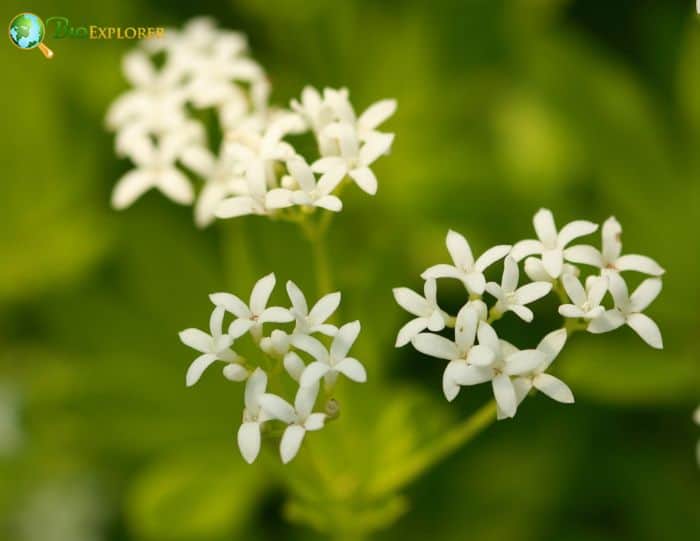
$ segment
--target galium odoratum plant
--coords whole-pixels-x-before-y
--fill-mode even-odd
[[[448,362],[443,373],[442,388],[447,401],[454,401],[463,386],[491,383],[498,419],[512,418],[527,395],[536,390],[561,403],[574,403],[574,395],[567,385],[551,373],[553,364],[574,332],[605,333],[627,325],[653,348],[661,349],[664,344],[657,324],[643,312],[661,291],[664,269],[650,257],[634,254],[622,255],[621,226],[613,216],[602,225],[602,244],[600,249],[586,244],[569,245],[574,241],[597,231],[599,225],[583,220],[574,221],[557,230],[551,210],[539,209],[533,221],[538,240],[522,240],[512,245],[497,245],[475,258],[466,237],[449,230],[445,244],[453,262],[431,266],[420,276],[425,280],[423,296],[407,288],[395,288],[394,293],[397,304],[416,317],[400,328],[395,345],[401,347],[410,343],[419,352]],[[551,293],[558,295],[559,303],[558,313],[564,318],[563,325],[544,336],[535,348],[521,349],[498,336],[497,321],[510,312],[525,323],[533,322],[534,314],[529,305]],[[437,301],[437,284],[444,279],[456,279],[464,285],[468,299],[458,313],[453,315],[440,308]],[[650,275],[631,294],[623,274],[628,272]],[[503,264],[500,283],[486,281],[485,270],[496,264]],[[521,285],[521,262],[529,282]],[[488,422],[489,416],[479,415],[479,419]]]
[[[248,304],[231,293],[215,293],[209,296],[214,307],[209,322],[209,333],[195,328],[186,329],[179,334],[182,342],[201,353],[191,364],[186,375],[186,384],[191,386],[197,383],[205,370],[216,362],[224,363],[223,374],[228,380],[245,383],[242,423],[238,431],[238,444],[243,458],[251,464],[257,458],[261,445],[261,432],[278,421],[286,425],[281,438],[279,451],[283,462],[287,463],[296,456],[307,431],[320,430],[328,420],[337,418],[340,406],[333,397],[333,389],[340,377],[359,383],[366,382],[367,376],[362,363],[348,354],[360,331],[360,321],[349,322],[339,328],[327,322],[340,304],[341,294],[337,292],[323,296],[309,309],[305,296],[294,282],[288,280],[286,287],[291,307],[267,306],[276,282],[275,275],[271,273],[259,280],[254,286]],[[272,390],[285,388],[283,378],[293,382],[298,389],[288,402]],[[247,334],[250,338],[255,350],[254,356],[245,357],[235,350]],[[314,412],[320,393],[325,398]],[[224,321],[229,315],[232,319],[224,331]],[[268,330],[274,325],[288,328]]]

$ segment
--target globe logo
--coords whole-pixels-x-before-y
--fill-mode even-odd
[[[53,57],[53,51],[42,43],[45,35],[45,27],[43,21],[37,15],[30,13],[22,13],[15,16],[11,21],[9,27],[9,36],[12,43],[19,48],[23,50],[29,50],[37,48],[49,59]]]

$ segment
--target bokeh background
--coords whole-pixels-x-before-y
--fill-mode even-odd
[[[0,50],[3,69],[0,202],[0,539],[11,541],[203,541],[265,539],[314,540],[341,523],[371,533],[373,539],[618,541],[700,540],[700,471],[694,455],[700,428],[691,423],[691,413],[700,401],[698,225],[700,198],[700,22],[691,0],[342,1],[113,1],[4,2],[5,20],[22,11],[68,16],[74,24],[178,26],[194,15],[211,14],[224,26],[248,33],[254,56],[266,67],[274,85],[273,101],[284,105],[306,85],[348,86],[359,109],[381,97],[397,97],[400,109],[386,126],[397,133],[393,154],[377,163],[380,189],[375,199],[349,189],[344,212],[334,221],[329,240],[335,285],[344,292],[343,317],[364,323],[357,354],[369,368],[371,382],[345,397],[342,421],[313,437],[292,467],[282,471],[269,459],[246,467],[234,445],[243,389],[213,373],[186,391],[183,375],[193,353],[176,340],[179,329],[206,325],[209,292],[228,289],[245,295],[255,278],[271,271],[314,290],[310,250],[291,225],[248,218],[200,231],[192,225],[191,211],[151,193],[120,214],[108,207],[110,189],[129,164],[116,159],[102,121],[109,102],[126,87],[118,65],[130,42],[47,41],[57,55],[49,63],[37,52],[19,52],[7,42]],[[487,401],[488,389],[467,390],[451,405],[440,397],[440,365],[409,350],[393,350],[394,334],[406,317],[392,301],[392,286],[420,287],[420,270],[447,258],[442,240],[449,227],[466,234],[477,251],[531,235],[531,215],[542,205],[553,209],[560,224],[580,217],[600,222],[613,213],[623,225],[626,250],[654,256],[667,270],[662,294],[649,311],[662,328],[666,350],[653,352],[627,328],[606,336],[577,335],[558,362],[558,372],[578,397],[576,406],[562,406],[537,396],[526,401],[514,421],[498,423],[430,468],[419,459],[441,433]],[[559,321],[542,315],[529,328],[507,318],[503,323],[521,346],[532,345]],[[457,289],[447,290],[441,301],[454,308],[460,301]]]

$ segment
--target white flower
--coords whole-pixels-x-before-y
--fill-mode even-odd
[[[475,261],[470,247],[465,237],[451,229],[446,236],[446,245],[454,265],[440,264],[430,267],[420,275],[425,279],[448,278],[455,278],[461,280],[472,295],[479,295],[483,294],[486,282],[484,272],[489,266],[506,256],[511,248],[511,245],[498,245],[489,249],[479,257]]]
[[[546,372],[566,343],[567,333],[565,329],[560,329],[551,332],[543,338],[536,349],[544,355],[544,360],[530,372],[518,377],[513,380],[518,406],[533,387],[554,400],[563,403],[574,403],[574,397],[569,387],[562,381]]]
[[[293,406],[277,395],[266,393],[259,398],[260,405],[268,416],[288,424],[280,443],[280,455],[283,463],[288,463],[296,456],[307,431],[313,431],[320,430],[324,425],[326,417],[325,413],[312,413],[313,406],[316,400],[319,388],[317,384],[309,387],[300,387],[297,392]]]
[[[607,291],[608,285],[608,279],[604,276],[589,276],[586,280],[584,288],[578,278],[571,275],[563,275],[562,280],[566,292],[573,304],[562,304],[558,310],[561,315],[567,318],[582,318],[588,321],[595,319],[600,316],[605,312],[605,308],[600,304]]]
[[[229,363],[224,371],[227,378],[239,381],[246,378],[247,370],[235,362],[240,358],[230,347],[235,339],[241,334],[230,335],[222,333],[222,324],[225,311],[223,307],[216,307],[210,317],[210,335],[196,328],[189,328],[179,333],[180,340],[186,345],[202,353],[189,366],[186,376],[186,383],[188,387],[194,385],[209,366],[216,361],[224,361]]]
[[[244,397],[245,407],[243,414],[243,422],[239,429],[237,437],[239,448],[243,457],[249,464],[254,462],[259,453],[261,442],[261,425],[269,419],[267,413],[261,408],[260,399],[266,391],[267,381],[267,376],[263,370],[256,368],[247,380]]]
[[[571,275],[577,277],[580,275],[580,271],[577,266],[566,263],[563,264],[562,271],[559,277],[552,277],[545,269],[541,259],[534,257],[526,257],[524,264],[524,269],[526,274],[533,282],[544,281],[548,281],[554,283],[564,275]]]
[[[293,334],[307,334],[320,333],[331,337],[337,333],[337,327],[324,322],[337,310],[341,300],[341,292],[331,293],[321,297],[309,311],[307,302],[303,293],[297,285],[291,281],[287,281],[286,287],[292,306],[289,310],[294,317],[296,323]]]
[[[367,378],[365,368],[357,359],[347,356],[360,331],[360,321],[355,321],[341,326],[334,337],[329,351],[318,340],[308,335],[296,335],[292,337],[292,344],[297,348],[311,355],[316,360],[305,367],[299,381],[301,387],[309,387],[317,384],[322,377],[328,386],[332,386],[338,374],[342,374],[353,381],[361,383],[365,382]]]
[[[460,385],[472,385],[491,381],[493,391],[498,407],[498,418],[509,418],[515,415],[519,401],[517,396],[523,392],[517,390],[516,385],[522,385],[518,381],[518,377],[529,373],[545,362],[546,356],[542,351],[529,349],[520,351],[511,344],[499,339],[493,328],[487,322],[479,322],[478,333],[479,344],[491,350],[493,361],[487,366],[469,366],[457,375],[456,383]]]
[[[493,309],[495,313],[503,313],[507,311],[512,311],[524,321],[529,322],[533,320],[533,312],[525,306],[547,295],[552,288],[552,284],[548,282],[533,282],[518,288],[519,273],[518,266],[514,259],[508,255],[505,260],[501,284],[490,282],[486,285],[486,290],[498,300]]]
[[[226,311],[235,315],[237,319],[232,322],[229,328],[229,335],[241,335],[249,330],[254,338],[260,338],[263,324],[271,322],[280,323],[285,323],[293,320],[293,316],[287,308],[277,307],[267,307],[268,301],[276,282],[275,273],[270,273],[257,281],[253,288],[248,305],[236,296],[229,293],[215,293],[210,295],[210,300],[218,307],[224,307]]]
[[[401,347],[410,342],[413,337],[427,328],[435,332],[440,331],[444,328],[449,316],[437,306],[437,288],[436,281],[432,279],[426,279],[424,286],[424,298],[412,290],[404,287],[393,289],[393,294],[397,303],[408,312],[417,317],[407,323],[400,329],[394,347]]]
[[[331,194],[343,178],[346,172],[342,167],[324,173],[317,182],[311,169],[303,158],[298,155],[287,162],[287,167],[291,177],[282,181],[292,182],[299,186],[300,190],[292,190],[284,188],[273,189],[266,194],[266,206],[272,209],[285,208],[295,205],[324,208],[331,211],[337,212],[342,209],[342,201],[336,196]]]
[[[166,134],[154,141],[151,137],[142,135],[135,135],[126,142],[121,144],[123,151],[128,154],[137,167],[131,170],[121,177],[115,186],[112,196],[112,205],[118,209],[123,209],[129,206],[139,197],[151,188],[156,188],[173,201],[178,203],[187,205],[192,203],[194,198],[194,192],[191,184],[187,176],[177,168],[176,163],[182,152],[196,140],[199,139],[200,133],[193,125],[189,125],[185,130]]]
[[[558,233],[551,211],[547,209],[541,209],[534,215],[533,224],[539,240],[523,240],[515,244],[510,255],[518,262],[528,255],[541,254],[543,266],[551,277],[558,278],[562,271],[564,257],[563,252],[567,245],[574,239],[594,232],[598,229],[598,225],[584,220],[579,220],[568,223]]]
[[[377,194],[377,179],[370,167],[380,156],[388,153],[393,142],[394,134],[373,133],[361,146],[356,130],[351,125],[343,123],[335,123],[328,126],[323,130],[323,134],[338,141],[341,156],[326,156],[313,163],[312,168],[315,172],[322,173],[339,170],[343,171],[343,176],[347,174],[362,190],[371,195]]]
[[[586,264],[600,268],[604,273],[627,271],[631,270],[654,276],[661,276],[665,271],[657,262],[646,256],[634,254],[621,255],[622,247],[621,237],[622,229],[615,217],[609,217],[602,226],[602,250],[598,250],[591,245],[577,245],[565,250],[564,255],[566,259],[573,262]]]
[[[625,324],[634,330],[647,344],[657,349],[663,349],[663,343],[660,331],[656,323],[650,318],[641,312],[651,304],[661,291],[662,283],[659,278],[650,278],[643,281],[630,296],[627,285],[619,274],[613,273],[608,275],[609,288],[615,303],[615,308],[607,311],[603,314],[589,323],[587,330],[593,333],[601,333],[613,330]]]
[[[458,395],[460,388],[457,382],[465,379],[470,367],[475,366],[483,367],[493,362],[494,355],[489,348],[481,345],[474,345],[477,327],[478,315],[476,311],[465,306],[461,309],[456,318],[454,342],[437,334],[421,333],[414,337],[412,343],[417,350],[427,355],[450,361],[443,374],[443,391],[448,401],[452,401]]]

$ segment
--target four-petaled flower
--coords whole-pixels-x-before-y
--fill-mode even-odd
[[[539,240],[525,240],[517,242],[513,247],[510,255],[518,262],[527,256],[535,254],[541,255],[543,265],[548,274],[554,278],[558,278],[561,274],[564,260],[564,250],[569,243],[579,237],[593,233],[598,229],[598,225],[589,221],[579,220],[568,223],[558,233],[551,210],[546,209],[540,209],[533,218],[533,224]]]
[[[567,318],[582,318],[588,321],[595,319],[600,316],[605,312],[605,308],[600,304],[607,291],[608,285],[608,280],[606,276],[589,276],[586,280],[584,288],[579,279],[571,275],[563,275],[562,280],[566,293],[573,304],[562,304],[558,310],[561,315]]]
[[[660,331],[656,323],[650,318],[641,312],[648,307],[658,295],[662,288],[662,281],[657,278],[649,278],[643,281],[631,295],[623,278],[617,273],[608,274],[609,288],[615,303],[615,308],[608,310],[600,316],[590,322],[587,328],[589,332],[596,333],[608,332],[626,324],[636,332],[647,344],[657,349],[663,349],[663,343]]]
[[[589,245],[578,245],[566,249],[564,253],[566,259],[573,262],[586,264],[600,268],[604,274],[612,272],[635,271],[654,276],[661,276],[665,271],[657,262],[646,256],[635,254],[621,255],[622,247],[621,237],[622,227],[615,217],[610,217],[602,225],[602,247],[601,251]]]
[[[298,185],[300,189],[294,190],[283,188],[277,188],[269,191],[266,196],[266,208],[275,209],[286,208],[295,205],[323,208],[338,213],[342,208],[342,201],[336,196],[331,194],[346,174],[343,168],[332,169],[326,172],[316,181],[314,174],[308,164],[298,155],[286,162],[290,176],[282,179],[288,183]]]
[[[259,404],[270,418],[282,421],[288,425],[281,439],[280,446],[280,455],[283,463],[288,463],[296,456],[307,431],[313,431],[320,430],[325,424],[326,414],[312,412],[320,387],[316,384],[308,387],[299,386],[293,406],[279,396],[267,393],[259,397]]]
[[[475,260],[468,242],[462,235],[450,229],[446,238],[446,245],[454,265],[442,264],[434,265],[422,273],[421,277],[425,279],[448,278],[455,278],[461,280],[471,294],[480,295],[484,292],[486,282],[484,272],[492,264],[506,256],[511,249],[511,245],[498,245],[489,249]]]
[[[307,302],[303,293],[293,281],[287,281],[286,288],[292,305],[290,311],[294,318],[295,322],[294,334],[307,334],[320,333],[331,337],[337,333],[337,327],[331,324],[325,322],[337,309],[341,300],[341,292],[330,293],[320,298],[309,311]]]
[[[508,256],[505,260],[501,284],[490,282],[486,285],[486,289],[497,301],[493,309],[495,313],[501,314],[507,311],[512,311],[526,322],[531,322],[534,316],[532,311],[525,306],[547,295],[552,290],[552,283],[543,281],[530,283],[518,288],[519,274],[518,265],[512,257]]]
[[[436,281],[432,279],[426,279],[424,286],[424,298],[409,288],[402,287],[393,289],[393,294],[397,303],[408,312],[418,317],[411,320],[400,329],[397,336],[395,347],[401,347],[409,343],[414,336],[426,329],[436,332],[444,329],[448,316],[437,304],[437,288]]]

